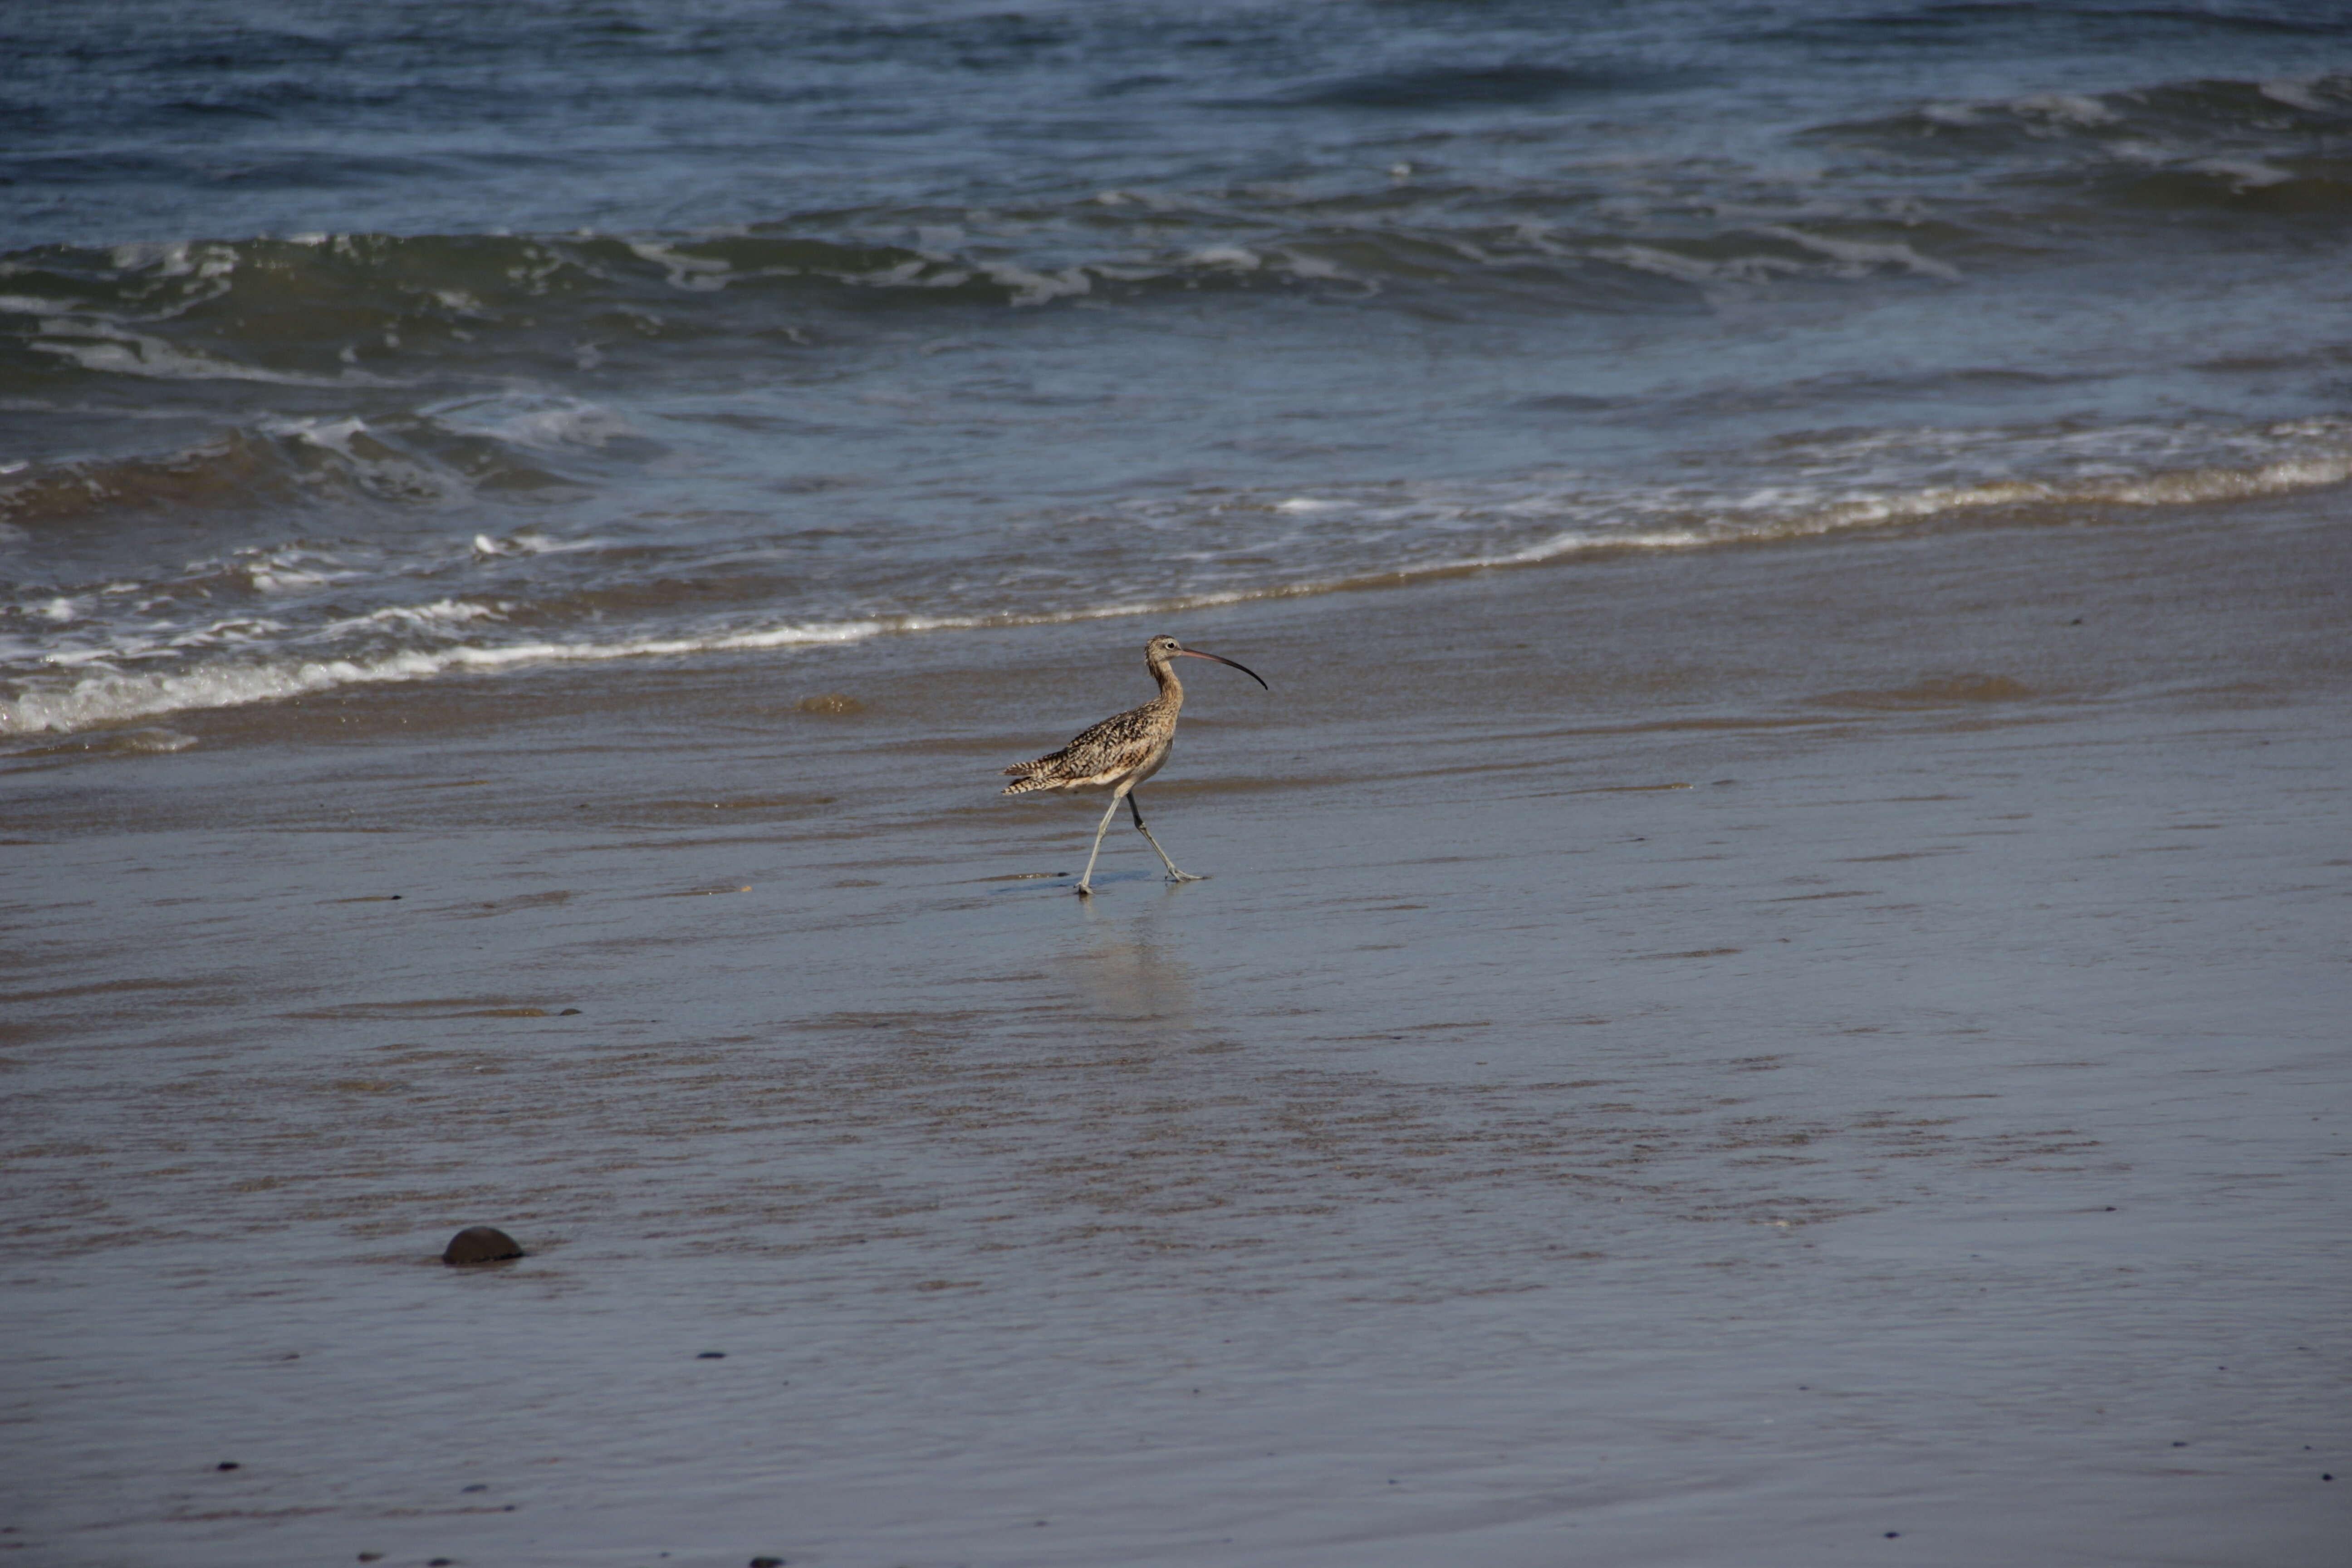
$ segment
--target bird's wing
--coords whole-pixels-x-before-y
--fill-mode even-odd
[[[1143,763],[1150,756],[1158,731],[1150,704],[1112,717],[1083,731],[1061,750],[1034,761],[1003,769],[1005,774],[1027,778],[1081,778],[1124,772]]]

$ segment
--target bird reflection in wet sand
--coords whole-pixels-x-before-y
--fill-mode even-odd
[[[1150,702],[1090,727],[1057,752],[1003,770],[1016,780],[1002,793],[1015,795],[1039,790],[1110,789],[1112,796],[1098,826],[1087,866],[1074,889],[1080,897],[1091,896],[1090,878],[1106,831],[1122,799],[1129,805],[1134,822],[1166,866],[1168,882],[1187,882],[1204,879],[1179,869],[1144,824],[1134,791],[1160,770],[1168,759],[1184,693],[1171,666],[1174,657],[1201,657],[1241,670],[1265,689],[1266,683],[1245,667],[1220,656],[1183,648],[1174,637],[1163,635],[1152,638],[1146,647],[1147,664],[1160,694]]]
[[[1194,970],[1181,955],[1181,944],[1155,930],[1149,910],[1140,917],[1120,917],[1107,924],[1090,920],[1084,937],[1051,957],[1050,971],[1068,986],[1067,999],[1093,1025],[1126,1024],[1157,1026],[1153,1038],[1163,1044],[1180,1038],[1192,1023]]]

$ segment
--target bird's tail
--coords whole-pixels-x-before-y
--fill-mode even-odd
[[[1018,764],[1002,770],[1003,774],[1014,776],[1014,782],[1007,786],[1002,793],[1009,795],[1054,787],[1054,782],[1050,775],[1042,774],[1043,762],[1031,762]]]

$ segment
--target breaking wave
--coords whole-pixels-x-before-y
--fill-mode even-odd
[[[649,552],[639,543],[542,534],[446,536],[406,552],[291,544],[199,562],[171,579],[26,589],[0,609],[0,736],[28,737],[150,721],[162,715],[535,665],[775,650],[983,626],[1076,622],[1408,583],[1438,575],[1556,563],[1591,553],[1761,544],[1886,527],[2066,524],[2091,517],[2287,493],[2352,481],[2352,421],[2315,419],[2252,428],[2150,425],[2084,430],[1889,430],[1780,439],[1685,483],[1642,485],[1569,471],[1474,482],[1430,480],[1134,499],[1100,511],[1044,510],[992,532],[985,557],[899,558],[820,594],[741,542]],[[1070,540],[1106,541],[1072,557]]]

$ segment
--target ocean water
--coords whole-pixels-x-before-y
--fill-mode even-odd
[[[1784,0],[1712,4],[700,4],[97,0],[0,15],[0,737],[18,747],[125,725],[168,738],[171,716],[388,681],[461,682],[551,660],[638,660],[1115,616],[1620,551],[1689,552],[1857,530],[2062,527],[2342,482],[2352,469],[2352,14],[2322,1],[2163,5]]]

